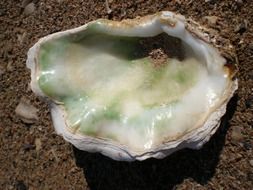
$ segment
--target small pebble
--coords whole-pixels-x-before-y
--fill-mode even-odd
[[[37,119],[38,121],[37,111],[39,110],[29,103],[29,101],[28,101],[23,98],[20,101],[20,102],[17,107],[16,106],[15,112],[19,117],[20,115],[21,120],[25,122],[26,123],[34,123]]]
[[[27,15],[31,15],[35,10],[35,4],[34,3],[30,3],[25,7],[24,12],[24,14]]]
[[[13,62],[11,61],[9,61],[7,65],[7,69],[6,67],[7,71],[13,71],[14,69]]]
[[[249,172],[247,175],[247,179],[250,181],[253,181],[253,172]]]
[[[35,148],[35,146],[31,144],[24,144],[23,147],[23,149],[27,151]]]
[[[0,8],[0,16],[4,16],[5,14],[5,10]]]
[[[105,3],[107,14],[110,14],[112,11],[109,6],[108,0],[106,0]]]
[[[22,44],[24,41],[27,34],[26,32],[25,32],[21,34],[17,34],[17,39],[20,44]]]
[[[15,187],[16,185],[16,190],[27,190],[27,188],[23,181],[17,181]]]
[[[247,30],[248,26],[248,22],[249,21],[245,20],[243,22],[237,25],[236,26],[234,30],[237,34],[238,33],[242,34]]]
[[[252,42],[248,44],[249,49],[253,50],[253,42]]]
[[[250,165],[253,166],[253,159],[249,161]]]
[[[5,72],[6,71],[4,66],[2,65],[0,65],[0,76],[4,74]]]
[[[52,154],[55,159],[56,162],[59,162],[60,161],[54,149],[52,147],[51,152]]]
[[[205,16],[204,18],[207,22],[209,25],[216,25],[218,20],[218,17],[216,16]]]
[[[41,140],[38,138],[36,138],[35,141],[36,151],[39,151],[41,149],[42,145]]]
[[[236,2],[238,5],[242,5],[243,3],[243,1],[241,0],[236,0]]]
[[[24,8],[34,0],[23,0],[21,4],[21,7]]]
[[[236,126],[234,127],[233,127],[231,135],[232,140],[238,141],[244,138],[243,137],[243,136],[241,132],[241,128],[237,126]]]
[[[253,103],[253,97],[246,99],[245,104],[245,105],[247,109],[252,107]]]
[[[120,14],[123,18],[126,14],[126,10],[124,9],[122,9]]]
[[[176,3],[180,5],[181,5],[182,1],[181,3],[181,0],[176,0]]]

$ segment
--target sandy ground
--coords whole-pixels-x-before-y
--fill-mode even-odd
[[[253,142],[253,29],[253,4],[251,0],[201,0],[197,1],[187,0],[175,0],[171,1],[163,0],[121,0],[109,0],[109,6],[113,12],[108,15],[104,1],[76,0],[19,0],[5,1],[1,0],[0,5],[0,185],[1,189],[16,189],[20,190],[45,189],[63,190],[68,189],[199,189],[235,189],[246,190],[253,189],[253,156],[252,152]],[[76,27],[98,18],[108,18],[116,20],[151,14],[163,10],[168,10],[180,13],[193,18],[197,21],[219,31],[220,35],[229,38],[236,49],[239,62],[238,68],[239,88],[235,96],[228,105],[228,112],[224,117],[219,129],[210,141],[200,150],[182,150],[162,160],[151,159],[141,162],[126,163],[114,161],[99,154],[93,154],[79,151],[66,142],[54,132],[48,108],[47,103],[34,96],[29,87],[30,73],[25,64],[27,50],[40,38],[51,33]],[[32,121],[26,121],[15,113],[16,106],[24,100],[29,100],[31,106],[38,108],[38,118]]]

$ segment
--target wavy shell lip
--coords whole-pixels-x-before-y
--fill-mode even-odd
[[[56,132],[64,137],[64,139],[70,142],[79,149],[92,152],[99,152],[116,160],[124,160],[128,161],[139,160],[143,160],[151,157],[158,158],[162,158],[178,150],[186,147],[196,149],[200,148],[209,139],[219,126],[220,119],[224,114],[226,110],[226,105],[229,100],[237,88],[237,81],[234,77],[236,70],[235,64],[236,60],[232,46],[226,41],[222,41],[223,45],[217,44],[216,38],[220,38],[217,34],[213,34],[207,29],[189,19],[185,19],[182,15],[178,15],[171,12],[166,11],[140,18],[125,20],[120,22],[101,19],[89,23],[83,26],[73,29],[49,35],[39,40],[28,52],[27,67],[31,69],[31,88],[37,95],[48,98],[50,101],[52,119]],[[68,115],[62,102],[45,94],[39,85],[39,80],[41,69],[39,55],[44,44],[64,38],[78,39],[80,33],[84,33],[94,26],[96,31],[104,34],[108,34],[116,36],[139,37],[144,37],[149,38],[164,33],[179,39],[192,48],[194,54],[200,62],[204,62],[210,73],[219,73],[222,71],[227,83],[226,87],[218,103],[209,110],[203,118],[196,123],[194,127],[184,132],[173,136],[173,138],[165,138],[157,145],[143,150],[139,150],[123,143],[119,143],[112,139],[96,136],[87,135],[68,128]]]

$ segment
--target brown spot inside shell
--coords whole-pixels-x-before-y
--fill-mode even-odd
[[[176,58],[182,61],[185,57],[185,52],[183,47],[182,42],[180,39],[173,37],[170,36],[165,33],[160,34],[154,37],[140,39],[138,43],[139,43],[140,48],[139,46],[140,51],[135,53],[139,54],[136,56],[145,57],[149,57],[151,60],[154,66],[156,67],[164,65],[168,62],[168,58]]]
[[[167,63],[168,55],[162,50],[164,49],[158,48],[160,49],[156,49],[152,50],[149,54],[149,58],[150,57],[154,65],[154,67],[159,67],[165,65]]]

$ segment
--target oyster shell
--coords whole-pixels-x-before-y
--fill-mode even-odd
[[[77,28],[49,35],[39,40],[28,52],[27,67],[31,69],[31,88],[37,95],[45,97],[50,101],[52,118],[56,132],[61,135],[79,149],[94,152],[99,152],[116,160],[143,160],[151,157],[162,158],[177,150],[187,147],[197,149],[207,142],[219,125],[220,121],[226,110],[226,105],[237,88],[237,81],[234,77],[236,70],[236,57],[231,46],[228,41],[190,19],[186,19],[182,16],[167,11],[140,18],[118,22],[102,19],[97,20]]]

